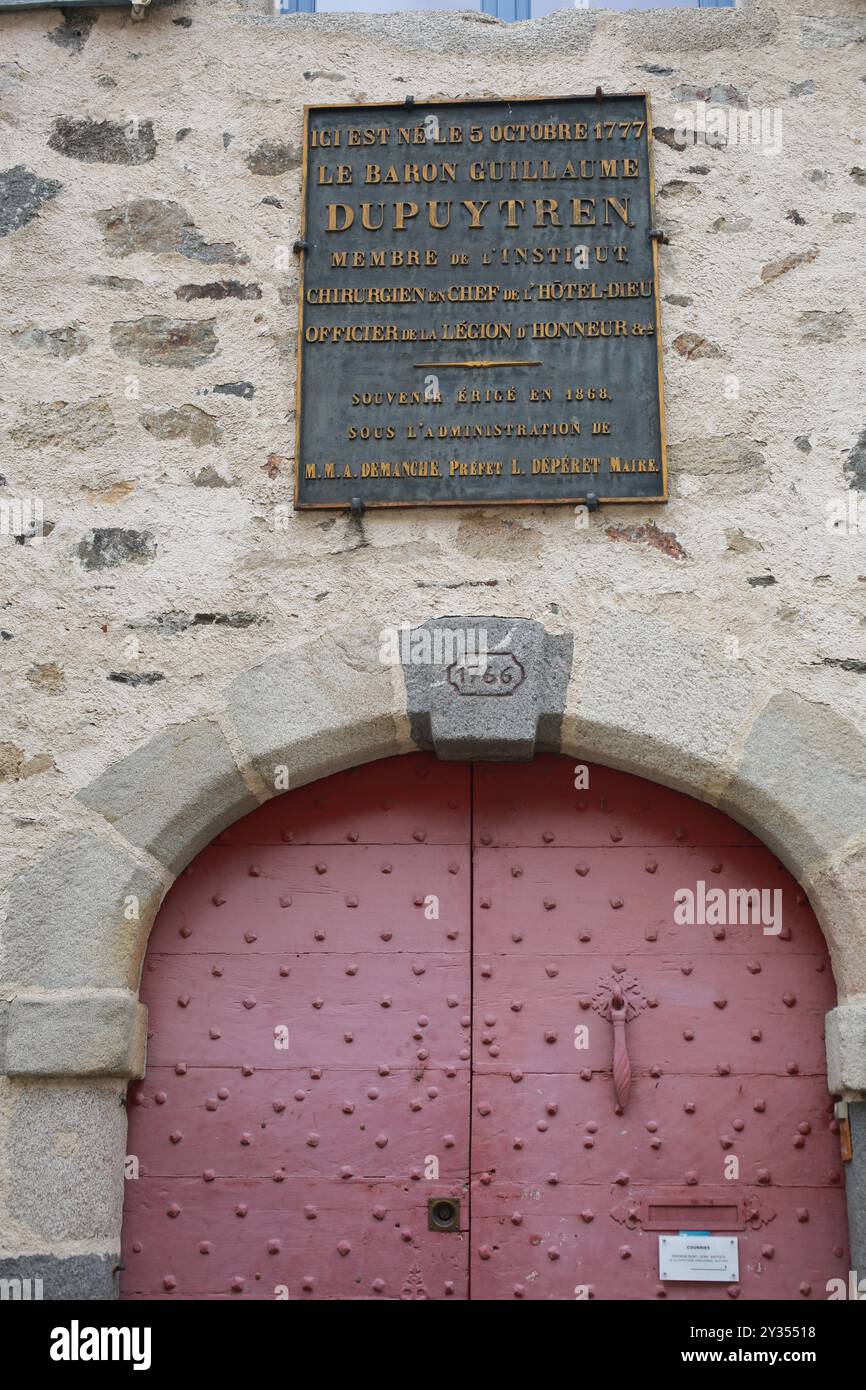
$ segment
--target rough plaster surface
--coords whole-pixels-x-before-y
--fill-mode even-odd
[[[11,883],[9,927],[0,929],[0,995],[23,989],[66,990],[134,985],[146,932],[163,887],[224,813],[273,792],[273,765],[283,760],[298,781],[411,745],[404,685],[377,661],[377,633],[384,625],[479,611],[539,621],[550,634],[574,634],[573,666],[562,724],[563,745],[718,801],[763,834],[807,884],[830,941],[841,998],[866,990],[862,790],[856,783],[864,730],[866,530],[827,527],[828,504],[866,510],[866,418],[862,370],[866,309],[857,277],[866,215],[866,28],[861,0],[748,0],[733,11],[569,12],[513,27],[474,13],[273,17],[269,0],[178,0],[134,25],[120,9],[76,19],[51,9],[0,15],[0,351],[0,499],[44,498],[45,540],[3,545],[0,641],[6,679],[0,725],[1,881]],[[288,250],[297,233],[302,104],[580,92],[597,86],[652,94],[658,219],[670,240],[660,254],[671,497],[667,507],[598,510],[583,530],[566,507],[330,515],[290,513],[297,272]],[[104,1288],[119,1223],[119,1196],[105,1225],[84,1218],[27,1148],[52,1125],[51,1083],[8,1081],[0,1096],[0,1252],[53,1251]],[[678,142],[676,112],[705,97],[729,110],[782,113],[782,149]],[[93,1127],[100,1162],[115,1179],[123,1135],[93,1117],[91,1097],[106,1083],[58,1083],[72,1120]],[[127,936],[119,901],[140,887],[142,917]],[[201,759],[171,752],[203,725],[209,726]],[[216,804],[196,819],[190,794]]]

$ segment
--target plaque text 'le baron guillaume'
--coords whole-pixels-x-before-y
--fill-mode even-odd
[[[305,132],[298,412],[295,505],[330,507],[436,504],[666,500],[656,241],[652,237],[651,128],[645,95],[593,98],[306,108]]]

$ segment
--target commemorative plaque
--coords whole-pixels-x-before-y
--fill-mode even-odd
[[[648,97],[597,93],[595,97],[311,107],[305,109],[302,231],[296,249],[301,258],[295,502],[297,508],[370,508],[383,506],[664,501],[667,493],[662,389],[657,237],[653,223],[652,137]]]

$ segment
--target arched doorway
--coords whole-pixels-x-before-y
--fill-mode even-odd
[[[841,1164],[826,1084],[822,1029],[835,995],[824,939],[795,880],[749,832],[703,802],[594,764],[576,778],[574,760],[550,755],[523,764],[451,764],[413,753],[344,772],[266,803],[203,850],[171,889],[152,932],[140,992],[151,1013],[147,1076],[131,1087],[129,1149],[140,1175],[125,1185],[124,1297],[605,1299],[825,1297],[825,1282],[848,1271]],[[659,1245],[687,1229],[726,1238],[738,1260],[737,1275],[706,1282],[659,1278]],[[679,890],[692,892],[695,922],[676,921]]]

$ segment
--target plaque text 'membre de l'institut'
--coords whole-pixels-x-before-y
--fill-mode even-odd
[[[652,237],[651,129],[645,95],[588,98],[307,108],[305,126],[304,199],[295,503],[301,507],[325,506],[496,503],[664,500],[666,495],[656,242]]]

